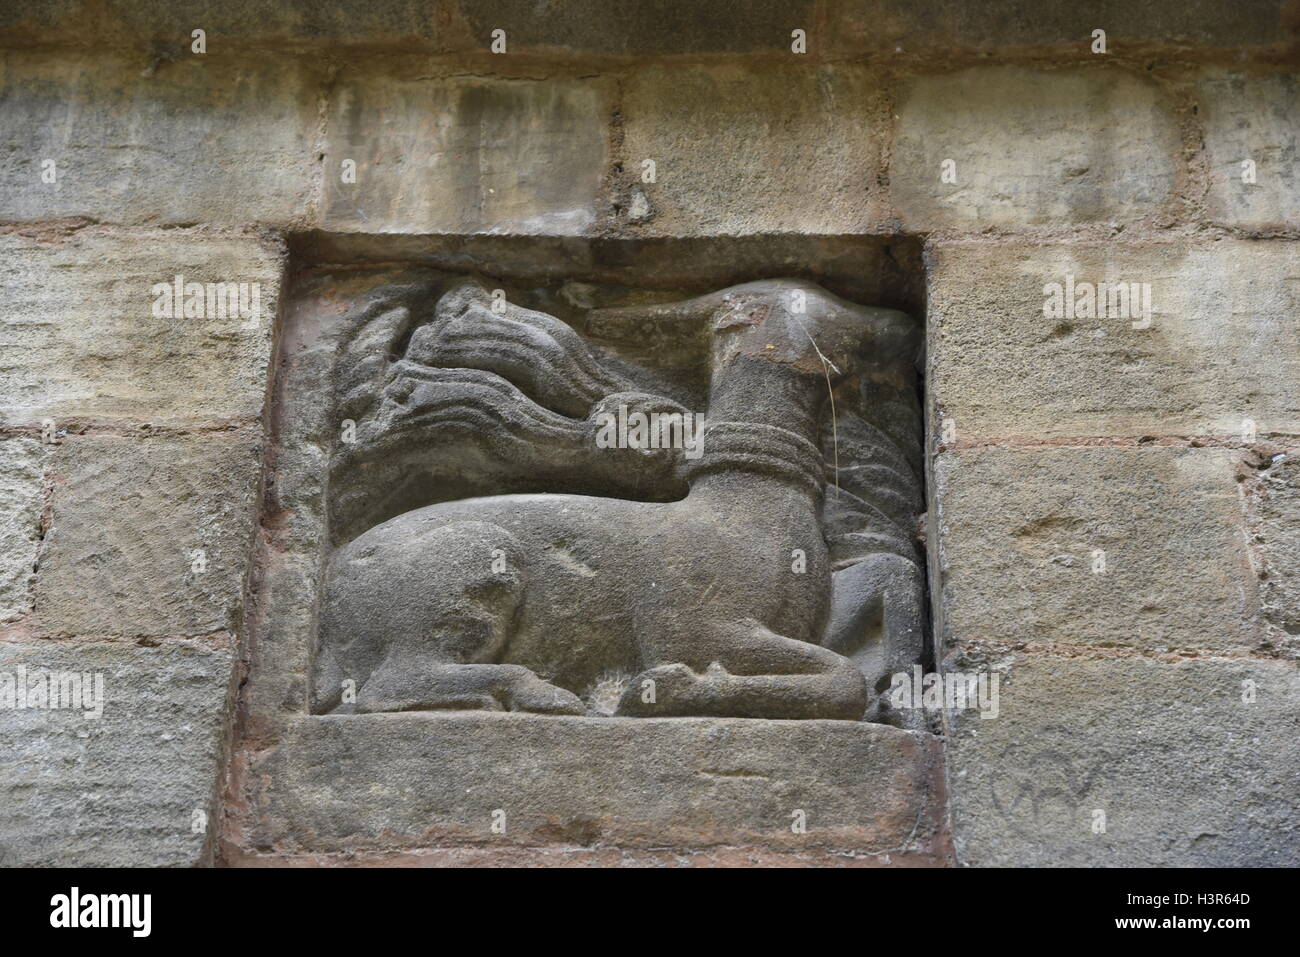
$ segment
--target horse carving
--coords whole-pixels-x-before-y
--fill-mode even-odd
[[[687,301],[586,310],[586,338],[555,316],[505,303],[474,280],[451,277],[403,305],[375,306],[359,317],[336,373],[340,417],[359,424],[360,441],[340,452],[330,473],[338,540],[327,563],[316,680],[316,710],[342,713],[479,708],[580,715],[857,719],[886,716],[874,696],[892,671],[910,668],[922,655],[924,581],[911,525],[920,507],[919,448],[913,372],[918,344],[917,326],[903,312],[852,304],[811,283],[784,279],[750,283]],[[635,338],[649,331],[697,349],[704,428],[692,455],[679,448],[602,448],[595,438],[616,413],[661,414],[675,424],[692,415],[685,386],[672,398],[658,376],[588,342]],[[399,464],[417,462],[432,476],[439,448],[456,450],[434,497]],[[338,692],[350,678],[354,699]]]

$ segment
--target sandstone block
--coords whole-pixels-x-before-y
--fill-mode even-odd
[[[420,66],[404,71],[398,66],[383,74],[355,73],[344,76],[331,100],[325,160],[324,221],[330,229],[371,232],[478,232],[582,234],[595,223],[599,190],[606,163],[606,126],[612,105],[607,82],[597,80],[495,81],[425,77]],[[348,182],[349,161],[355,165],[355,182]]]
[[[1013,450],[991,448],[939,455],[934,467],[944,644],[949,649],[967,648],[980,642],[1013,643],[1025,642],[1167,650],[1246,650],[1256,642],[1257,589],[1245,550],[1244,518],[1234,473],[1238,453],[1226,450],[1171,448],[1038,448]]]
[[[1210,179],[1209,212],[1212,219],[1231,225],[1254,229],[1295,229],[1300,223],[1300,84],[1295,73],[1250,73],[1207,68],[1198,79],[1198,92],[1202,107]]]
[[[898,116],[889,178],[892,202],[905,226],[915,229],[957,228],[1091,222],[1129,222],[1156,213],[1171,194],[1177,172],[1178,135],[1171,108],[1153,84],[1119,72],[1035,71],[1017,67],[980,67],[947,74],[918,77],[904,85],[895,111]]]
[[[282,745],[256,758],[248,780],[258,782],[256,800],[267,813],[249,836],[249,844],[315,850],[416,847],[440,843],[495,844],[565,844],[670,847],[760,843],[789,850],[832,847],[866,853],[922,851],[931,848],[935,825],[934,737],[858,722],[683,719],[548,718],[510,713],[446,712],[304,718],[286,729]],[[504,834],[492,830],[496,810],[504,811]],[[807,832],[791,827],[801,810]]]
[[[173,59],[160,57],[152,66],[140,57],[82,56],[7,50],[0,61],[0,124],[10,148],[0,154],[0,220],[36,221],[78,216],[105,223],[190,224],[293,224],[305,218],[316,177],[316,80],[305,66],[276,56],[247,61],[192,53],[179,41]]]
[[[0,865],[21,867],[192,866],[203,862],[210,853],[210,833],[215,823],[218,762],[233,660],[229,652],[178,644],[146,649],[122,643],[73,644],[47,641],[27,644],[0,643],[0,675],[48,680],[49,672],[68,672],[102,678],[102,715],[91,719],[84,708],[0,708],[0,777],[5,783],[5,800],[0,803]]]
[[[174,635],[236,630],[254,523],[254,495],[259,467],[258,442],[251,435],[236,433],[164,438],[75,438],[60,446],[50,466],[53,491],[52,521],[41,552],[36,587],[36,618],[40,632],[61,634]]]
[[[279,251],[249,239],[220,238],[161,231],[121,234],[83,229],[69,238],[45,242],[12,234],[0,236],[0,281],[7,294],[0,320],[0,424],[38,426],[48,417],[60,428],[72,422],[130,426],[204,424],[258,418],[263,407],[280,279]],[[204,283],[203,316],[186,318],[183,302],[174,303],[171,318],[153,314],[162,297],[152,291],[158,283],[174,287],[178,274],[185,284]],[[220,283],[246,285],[249,316],[208,309],[207,288]]]
[[[1253,659],[1213,659],[1167,663],[1138,658],[1093,660],[1019,655],[1003,664],[998,718],[982,719],[976,710],[958,711],[950,724],[948,756],[956,853],[960,864],[1001,866],[1294,867],[1300,860],[1300,806],[1295,785],[1300,763],[1294,743],[1300,730],[1300,675],[1293,664]]]
[[[768,232],[831,233],[864,231],[877,214],[879,203],[875,175],[883,133],[876,109],[877,92],[867,72],[855,67],[801,68],[774,65],[647,69],[631,78],[624,95],[625,132],[623,161],[627,187],[625,216],[654,235],[745,234]],[[642,182],[645,161],[654,161],[655,183]]]
[[[1038,438],[1115,436],[1214,435],[1247,438],[1251,434],[1300,432],[1300,350],[1293,318],[1300,307],[1300,244],[1293,242],[1224,240],[1205,244],[1012,245],[941,244],[931,250],[929,287],[931,399],[940,414],[953,422],[957,440],[986,440],[1018,436]],[[1065,288],[1073,280],[1076,304],[1105,282],[1107,316],[1048,315],[1047,284]],[[1130,306],[1124,315],[1110,291],[1135,284],[1150,296],[1151,316]]]

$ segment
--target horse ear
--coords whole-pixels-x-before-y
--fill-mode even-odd
[[[794,295],[813,297],[830,295],[826,291],[811,283],[792,278],[778,278],[744,283],[691,299],[667,303],[596,309],[588,313],[588,330],[595,335],[616,340],[644,334],[651,331],[662,336],[688,336],[704,332],[715,332],[736,324],[754,325],[763,322],[771,312]]]
[[[904,360],[910,364],[919,363],[923,343],[920,324],[909,315],[898,310],[865,306],[869,317],[869,330],[867,336],[871,354],[879,358]]]
[[[666,337],[686,337],[706,331],[711,316],[727,301],[727,290],[691,299],[665,303],[594,309],[587,314],[586,321],[588,332],[598,337],[617,341],[642,336],[649,328]]]

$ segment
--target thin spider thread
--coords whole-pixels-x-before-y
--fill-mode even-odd
[[[797,322],[805,333],[822,363],[828,389],[832,422],[833,456],[833,467],[835,494],[837,500],[840,494],[838,456],[837,418],[830,374],[832,368],[838,375],[840,370],[823,354],[809,331],[795,313],[790,312],[791,317]]]

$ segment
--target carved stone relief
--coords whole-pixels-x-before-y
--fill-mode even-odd
[[[339,440],[328,467],[329,539],[313,678],[313,711],[323,713],[480,709],[580,715],[867,719],[907,724],[876,692],[921,658],[925,628],[924,577],[913,532],[921,503],[921,443],[915,372],[920,330],[903,312],[852,304],[809,282],[769,279],[667,304],[572,283],[524,308],[487,280],[442,274],[368,295],[345,316],[332,377]]]

